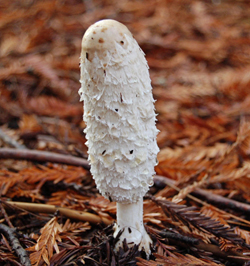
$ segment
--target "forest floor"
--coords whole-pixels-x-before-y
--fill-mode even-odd
[[[169,265],[250,265],[250,14],[250,2],[242,0],[149,0],[125,1],[105,0],[16,0],[0,2],[0,209],[0,265],[51,265],[56,266],[91,265],[131,265],[146,266]],[[96,21],[105,18],[114,19],[126,24],[145,53],[149,66],[157,115],[157,126],[160,131],[157,139],[160,149],[154,185],[144,199],[144,218],[145,226],[153,241],[152,253],[148,262],[144,253],[124,245],[124,249],[117,254],[112,251],[116,242],[112,235],[112,225],[116,218],[116,205],[99,195],[90,174],[83,130],[86,126],[82,120],[83,106],[79,99],[79,60],[82,36],[87,28]]]

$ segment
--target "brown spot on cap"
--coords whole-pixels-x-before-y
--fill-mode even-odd
[[[116,21],[109,19],[105,19],[107,20],[102,20],[97,22],[89,27],[85,33],[82,40],[82,52],[85,58],[86,51],[89,52],[89,61],[93,58],[97,51],[98,56],[105,60],[105,64],[107,59],[103,58],[107,56],[107,50],[111,53],[116,53],[116,45],[118,44],[127,49],[130,47],[129,42],[126,41],[126,38],[131,39],[132,35],[126,26]],[[124,43],[120,43],[122,40]]]

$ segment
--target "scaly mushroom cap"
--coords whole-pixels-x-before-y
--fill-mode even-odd
[[[84,103],[84,120],[86,124],[85,130],[92,175],[101,194],[110,200],[123,203],[132,203],[143,197],[153,183],[154,166],[156,165],[158,149],[156,141],[157,130],[155,124],[156,118],[154,110],[154,100],[152,96],[152,89],[146,60],[143,52],[125,25],[113,20],[102,20],[89,27],[82,40],[81,67],[81,86],[79,93]]]

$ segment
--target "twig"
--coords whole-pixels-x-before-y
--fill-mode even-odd
[[[227,208],[233,209],[237,211],[242,211],[242,212],[250,214],[250,205],[236,201],[236,200],[229,199],[225,197],[218,195],[212,193],[204,190],[204,189],[197,188],[191,193],[194,195],[198,197],[201,197],[211,203],[215,204],[216,206],[219,205],[223,206]]]
[[[175,181],[166,177],[157,175],[155,175],[154,178],[154,183],[158,185],[159,187],[159,184],[163,184],[168,186],[174,189],[179,192],[182,190],[175,185]],[[189,194],[188,193],[187,197],[203,205],[206,205],[207,203],[203,201],[199,200],[201,199],[196,198],[193,196]]]
[[[36,150],[26,150],[18,149],[4,148],[0,148],[0,159],[16,159],[27,160],[43,162],[49,162],[65,164],[73,165],[77,166],[81,166],[89,171],[90,167],[90,166],[87,160],[69,155],[64,155],[51,152],[42,151]]]
[[[250,205],[226,198],[222,196],[214,194],[210,192],[204,190],[204,189],[197,188],[191,193],[197,197],[201,197],[207,201],[212,203],[217,206],[220,205],[237,211],[241,211],[250,214]],[[156,175],[154,178],[154,181],[159,183],[160,182],[166,185],[168,185],[179,191],[180,189],[174,185],[174,180],[172,180],[166,177]],[[192,198],[192,195],[188,195],[188,197]]]
[[[27,211],[25,211],[21,213],[16,213],[12,215],[8,216],[9,220],[10,220],[17,217],[17,215],[20,219],[20,216],[24,216],[27,215]],[[0,224],[4,222],[8,222],[6,220],[6,218],[2,218],[1,220],[0,218]],[[21,230],[23,229],[19,227],[15,227],[19,230]],[[1,199],[0,202],[1,203],[2,203]],[[12,227],[14,227],[13,225]]]
[[[11,245],[13,250],[15,251],[20,261],[20,263],[24,266],[31,266],[31,263],[28,255],[26,251],[21,245],[18,239],[15,235],[16,231],[14,228],[11,228],[3,224],[0,224],[0,232],[7,238]]]
[[[9,205],[14,206],[20,209],[32,212],[54,214],[55,212],[59,212],[60,214],[65,216],[68,218],[74,219],[82,221],[85,221],[96,224],[99,223],[103,223],[106,225],[112,224],[113,220],[114,219],[108,219],[104,217],[101,217],[97,215],[90,213],[82,211],[78,211],[63,207],[59,207],[52,205],[47,204],[29,203],[25,202],[21,202],[5,201],[7,202],[3,202],[8,206]]]
[[[228,260],[236,262],[240,265],[247,261],[250,261],[250,257],[233,250],[230,250],[227,252],[222,251],[218,246],[211,244],[209,244],[205,243],[198,239],[191,237],[184,236],[180,234],[173,232],[164,231],[160,231],[156,229],[150,228],[148,226],[148,230],[152,233],[155,234],[155,233],[164,238],[171,239],[178,242],[179,244],[184,245],[192,245],[201,250],[207,251],[210,252],[216,256],[227,259]]]
[[[166,238],[175,240],[183,242],[187,244],[196,245],[198,245],[200,241],[199,240],[199,239],[187,236],[184,236],[178,233],[166,231],[158,231],[158,234],[163,237]]]
[[[2,202],[0,202],[0,206],[1,212],[3,215],[5,219],[9,226],[9,227],[13,228],[14,227],[11,222],[2,204]]]

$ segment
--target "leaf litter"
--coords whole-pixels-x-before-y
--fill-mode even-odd
[[[250,23],[249,19],[250,5],[247,1],[208,1],[174,0],[124,1],[102,0],[81,1],[38,0],[0,2],[0,159],[1,226],[0,265],[21,265],[18,254],[5,234],[16,231],[14,238],[20,242],[19,248],[27,250],[29,257],[24,263],[35,265],[121,265],[155,266],[161,265],[250,265],[249,179],[250,167],[250,122],[249,118],[250,96]],[[138,251],[138,247],[129,248],[126,242],[117,254],[112,251],[117,240],[112,235],[112,225],[116,217],[116,206],[99,195],[86,164],[87,152],[83,130],[86,126],[82,120],[82,106],[77,93],[79,86],[79,62],[81,39],[86,29],[94,22],[104,18],[115,19],[127,25],[145,53],[149,64],[159,128],[158,142],[160,150],[154,185],[144,199],[144,220],[148,232],[153,240],[152,253],[148,262],[144,253]],[[75,158],[80,159],[73,165],[63,161],[59,155],[67,155],[69,159]],[[24,155],[26,150],[35,152],[36,160]],[[55,163],[51,155],[56,152],[59,157]]]

